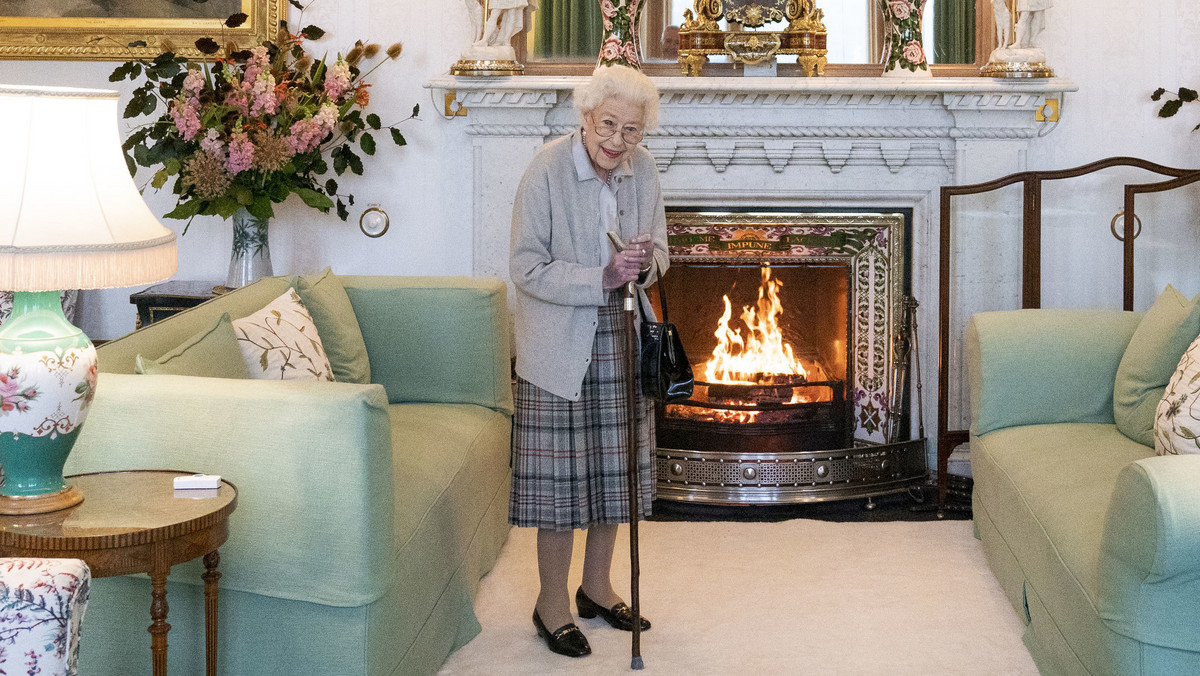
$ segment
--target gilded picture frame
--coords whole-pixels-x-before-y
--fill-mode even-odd
[[[222,45],[232,42],[242,49],[275,37],[280,20],[287,17],[288,0],[107,0],[0,0],[0,59],[27,60],[113,60],[151,59],[166,50],[194,59],[202,56],[193,43],[199,38],[210,37]],[[239,12],[247,15],[246,21],[236,28],[226,27],[225,19]]]

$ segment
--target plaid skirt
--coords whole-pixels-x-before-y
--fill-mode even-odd
[[[544,528],[560,531],[583,528],[591,524],[613,524],[629,522],[627,454],[626,365],[622,355],[624,346],[622,292],[611,293],[607,305],[599,308],[598,326],[590,365],[583,382],[579,402],[561,398],[518,377],[516,390],[512,454],[512,486],[508,521],[515,526]],[[650,515],[655,489],[655,465],[650,459],[655,443],[653,401],[641,396],[639,385],[636,406],[640,519]]]

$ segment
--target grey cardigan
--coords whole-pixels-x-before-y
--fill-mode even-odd
[[[597,325],[598,307],[607,303],[608,292],[602,289],[600,192],[603,183],[593,172],[579,172],[573,159],[572,144],[581,143],[579,131],[545,144],[533,158],[518,187],[512,216],[510,274],[516,289],[515,345],[517,375],[553,394],[578,402],[582,383],[589,365]],[[657,271],[665,271],[669,264],[663,199],[656,165],[650,152],[638,145],[615,175],[622,184],[617,192],[619,232],[623,242],[641,233],[652,234]],[[645,302],[644,288],[655,282],[654,269],[639,282],[639,293]]]

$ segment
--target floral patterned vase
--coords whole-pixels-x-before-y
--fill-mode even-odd
[[[884,76],[903,77],[924,77],[931,76],[922,42],[922,32],[921,19],[926,0],[880,0],[885,23],[885,45],[883,54]]]
[[[63,314],[58,291],[18,292],[14,295],[13,313],[0,332],[0,463],[5,473],[0,489],[0,513],[31,513],[50,510],[38,506],[66,507],[82,499],[63,478],[62,469],[88,413],[94,394],[97,376],[96,350],[85,334],[68,322]],[[17,503],[23,503],[31,507],[28,511]],[[29,499],[45,497],[40,503]]]
[[[269,219],[255,217],[244,208],[237,210],[233,217],[233,237],[231,258],[226,280],[226,286],[233,288],[244,286],[259,279],[273,274],[269,250],[268,233]]]
[[[645,0],[599,0],[603,19],[603,39],[597,66],[623,65],[640,70],[640,47],[638,43],[638,26],[641,11],[645,4]]]

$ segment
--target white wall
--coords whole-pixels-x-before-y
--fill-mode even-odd
[[[1200,105],[1192,104],[1168,121],[1157,117],[1158,104],[1148,98],[1155,88],[1200,87],[1200,4],[1192,0],[1171,0],[1132,4],[1115,0],[1057,0],[1049,13],[1049,26],[1044,36],[1049,65],[1078,84],[1081,90],[1067,96],[1060,126],[1030,148],[1029,169],[1064,169],[1111,156],[1129,155],[1176,167],[1200,167],[1200,133],[1188,131],[1200,121]],[[1045,306],[1121,307],[1120,245],[1109,232],[1110,220],[1122,206],[1122,181],[1153,182],[1159,178],[1147,172],[1133,170],[1108,172],[1105,179],[1049,187],[1044,204],[1044,260],[1055,261],[1042,280]],[[1136,308],[1145,309],[1168,282],[1190,296],[1200,293],[1200,266],[1195,265],[1195,252],[1200,243],[1200,185],[1171,193],[1137,198],[1138,210],[1146,231],[1137,241],[1135,270]]]
[[[445,72],[467,43],[471,30],[463,0],[345,0],[319,3],[302,18],[329,31],[314,50],[344,51],[357,37],[381,43],[404,42],[404,55],[375,72],[371,108],[387,121],[405,116],[415,102],[422,105],[421,120],[403,125],[409,145],[402,149],[382,144],[360,180],[339,180],[357,199],[347,224],[309,209],[295,200],[279,207],[270,234],[276,274],[311,272],[329,265],[342,274],[470,274],[472,255],[469,191],[470,144],[457,123],[441,118],[441,107],[422,86],[429,78]],[[1148,95],[1155,87],[1200,86],[1200,4],[1190,0],[1166,0],[1138,5],[1135,13],[1124,0],[1059,0],[1050,12],[1047,34],[1049,61],[1059,74],[1078,82],[1081,91],[1068,97],[1061,124],[1030,151],[1030,168],[1061,168],[1112,155],[1129,154],[1171,165],[1195,166],[1200,134],[1187,133],[1200,119],[1200,110],[1186,110],[1178,120],[1157,120]],[[1080,200],[1057,208],[1065,212],[1059,229],[1047,234],[1049,242],[1074,252],[1047,285],[1051,301],[1092,269],[1090,252],[1109,249],[1108,220],[1118,206]],[[229,250],[229,227],[215,218],[198,218],[179,244],[179,279],[223,279]],[[113,63],[0,61],[0,83],[107,87]],[[1194,207],[1177,203],[1169,210],[1181,218],[1146,235],[1148,245],[1158,232],[1157,261],[1163,269],[1147,281],[1147,289],[1171,280],[1191,295],[1200,291],[1200,271],[1179,249],[1165,244],[1174,234],[1191,233],[1200,220]],[[127,298],[132,288],[85,293],[83,329],[96,338],[114,338],[132,329],[135,313]],[[357,216],[370,203],[377,203],[391,214],[392,228],[380,239],[367,239],[357,229]],[[171,193],[147,190],[146,199],[158,214],[172,209]],[[166,224],[180,232],[183,223],[166,220]],[[1093,207],[1098,215],[1078,216]]]

